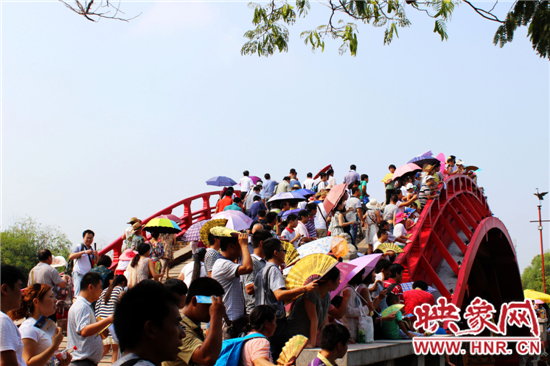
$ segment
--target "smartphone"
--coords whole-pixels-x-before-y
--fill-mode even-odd
[[[36,327],[40,329],[44,326],[48,319],[48,318],[43,315],[40,316],[40,317],[34,325],[34,327]]]
[[[198,295],[196,296],[197,300],[197,303],[204,304],[212,304],[212,300],[211,296],[206,296]]]

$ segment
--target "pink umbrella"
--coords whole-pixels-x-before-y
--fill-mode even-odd
[[[422,170],[419,166],[413,163],[408,163],[406,164],[401,166],[396,169],[393,175],[393,180],[394,180],[408,173]]]
[[[253,220],[249,217],[244,214],[240,211],[234,210],[230,210],[226,211],[220,212],[212,217],[212,219],[219,219],[223,218],[228,220],[226,227],[230,228],[234,230],[239,231],[249,229],[251,224]]]
[[[346,194],[347,184],[343,183],[345,184],[340,184],[333,187],[329,192],[323,202],[325,210],[328,215],[334,209],[339,202]]]
[[[255,176],[252,176],[248,177],[252,180],[254,185],[256,185],[258,181],[263,180],[259,177]]]
[[[441,163],[440,168],[440,172],[443,173],[445,169],[446,161],[444,153],[441,153],[436,156],[436,157]]]
[[[340,283],[339,287],[335,291],[331,292],[331,298],[332,298],[342,291],[344,288],[353,277],[363,269],[364,269],[367,274],[374,268],[376,264],[383,254],[372,254],[359,257],[347,263],[341,263],[347,266],[353,266],[345,276],[341,276]],[[348,267],[344,270],[348,271]]]
[[[181,218],[178,217],[172,214],[167,214],[169,215],[161,215],[156,218],[165,218],[173,221],[179,224],[182,221]]]

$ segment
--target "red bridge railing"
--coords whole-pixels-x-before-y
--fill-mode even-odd
[[[467,250],[467,244],[457,235],[461,231],[465,234],[467,243],[472,237],[473,233],[484,218],[491,216],[491,212],[484,196],[473,180],[463,174],[447,178],[439,187],[440,193],[438,198],[428,201],[412,231],[410,241],[404,248],[405,253],[397,258],[396,263],[400,263],[406,268],[403,277],[403,282],[407,282],[422,279],[436,287],[442,296],[446,297],[450,300],[451,294],[437,274],[437,268],[443,259],[448,263],[452,271],[458,276],[460,267],[449,252],[448,247],[453,241],[464,255]]]
[[[178,202],[163,209],[143,220],[142,223],[145,224],[152,219],[161,215],[165,215],[172,214],[173,210],[179,207],[183,206],[183,216],[174,215],[179,217],[181,221],[180,226],[183,230],[177,235],[179,236],[183,235],[191,225],[199,221],[211,219],[212,216],[215,210],[215,206],[210,205],[210,197],[214,195],[220,196],[221,191],[213,191],[186,198]],[[121,236],[99,252],[100,255],[105,254],[112,250],[113,254],[112,258],[113,262],[113,269],[118,263],[119,256],[121,256],[123,241]],[[202,208],[198,210],[191,212],[191,206],[194,201],[202,201]],[[236,194],[240,194],[240,191],[235,191]]]

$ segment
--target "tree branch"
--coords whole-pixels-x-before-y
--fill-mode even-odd
[[[501,23],[505,23],[502,21],[495,15],[490,12],[495,8],[496,4],[496,3],[490,11],[487,11],[483,9],[475,7],[471,2],[467,0],[463,0],[463,1],[476,11],[476,12],[484,18],[493,21]]]

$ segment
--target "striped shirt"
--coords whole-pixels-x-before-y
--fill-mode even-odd
[[[121,295],[124,291],[124,288],[120,286],[116,286],[113,290],[109,299],[105,304],[104,299],[108,289],[103,290],[98,301],[96,302],[95,309],[95,316],[104,319],[114,314],[115,306],[119,301]]]
[[[309,233],[310,238],[315,238],[317,237],[314,220],[310,217],[309,221],[305,224],[306,227]]]

